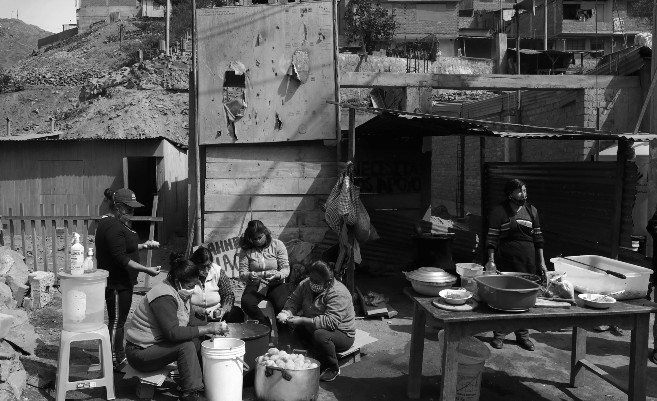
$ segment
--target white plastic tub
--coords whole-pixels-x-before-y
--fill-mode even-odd
[[[612,259],[596,255],[582,255],[580,256],[568,256],[572,261],[562,258],[554,258],[550,260],[554,265],[556,271],[566,273],[565,279],[571,282],[577,292],[585,293],[608,294],[619,291],[625,291],[612,297],[619,300],[644,298],[648,290],[649,276],[653,272],[649,269]],[[587,267],[588,265],[624,274],[628,279],[622,279],[593,268]]]

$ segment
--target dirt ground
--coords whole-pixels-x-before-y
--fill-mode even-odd
[[[368,332],[379,340],[364,349],[365,354],[359,363],[344,367],[340,377],[332,383],[320,383],[319,401],[382,400],[405,400],[412,321],[412,304],[401,291],[409,283],[400,275],[379,277],[357,274],[356,280],[360,290],[382,292],[390,298],[390,305],[400,313],[392,319],[357,319],[357,328]],[[569,388],[570,332],[557,332],[539,333],[531,331],[531,336],[536,345],[536,352],[527,352],[516,346],[510,334],[503,350],[492,350],[492,355],[487,362],[483,375],[480,401],[506,400],[555,400],[612,401],[628,399],[625,394],[592,374],[588,374],[585,387]],[[40,338],[35,357],[26,358],[26,369],[32,373],[41,369],[55,369],[61,324],[61,293],[53,303],[30,314]],[[628,331],[622,338],[606,333],[589,333],[588,348],[590,360],[612,375],[623,381],[627,380],[630,335]],[[429,322],[425,339],[425,353],[422,383],[422,401],[438,400],[440,352],[438,348],[438,329]],[[136,400],[136,379],[125,379],[118,373],[114,378],[117,400]],[[81,347],[76,349],[73,357],[75,365],[95,361],[94,344],[81,343]],[[104,388],[87,390],[69,391],[66,399],[102,400],[106,397]],[[168,379],[155,393],[155,401],[172,401],[177,399],[176,384]],[[28,386],[24,394],[25,400],[54,400],[53,387],[40,389]],[[648,361],[648,400],[657,400],[657,366]],[[169,252],[185,248],[182,240],[177,244],[170,245],[155,253],[154,262],[166,266]],[[256,400],[252,386],[243,390],[243,400]],[[478,338],[487,343],[490,339],[490,333],[482,333]],[[133,306],[142,298],[137,293],[133,299]],[[164,278],[161,274],[152,284]]]

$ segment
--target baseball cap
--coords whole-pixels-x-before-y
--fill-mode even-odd
[[[122,203],[133,208],[145,206],[138,202],[135,195],[133,191],[127,188],[123,188],[116,191],[114,195],[113,199],[115,203]]]

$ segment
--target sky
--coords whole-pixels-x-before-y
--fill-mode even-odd
[[[76,0],[0,0],[0,18],[15,18],[18,10],[18,18],[29,24],[35,25],[47,31],[55,33],[61,32],[63,24],[76,23]]]

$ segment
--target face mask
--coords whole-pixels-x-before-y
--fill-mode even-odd
[[[315,293],[321,293],[323,290],[324,292],[324,285],[322,284],[315,284],[311,282],[310,285],[311,290]]]
[[[178,296],[179,294],[180,298],[184,300],[188,300],[193,295],[194,291],[194,289],[183,289],[182,286],[181,287],[178,291]]]

